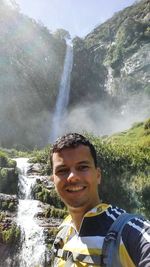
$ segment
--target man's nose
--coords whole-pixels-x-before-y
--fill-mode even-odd
[[[69,181],[67,182],[79,180],[79,177],[76,170],[71,170],[67,179]]]

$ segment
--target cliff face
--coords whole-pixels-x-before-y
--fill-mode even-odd
[[[139,114],[139,120],[145,114],[147,117],[150,113],[149,104],[150,106],[150,2],[147,0],[142,0],[142,1],[117,13],[110,19],[96,28],[83,39],[77,38],[74,39],[74,64],[72,74],[72,86],[70,103],[73,105],[85,103],[88,107],[94,103],[98,103],[99,106],[105,105],[111,115],[118,116],[119,112],[121,114],[128,113],[129,116],[132,116],[134,112]],[[99,108],[99,116],[101,121],[103,122],[103,118],[101,116],[101,111]],[[109,120],[109,116],[107,116],[108,122]]]
[[[150,14],[150,2],[147,0],[141,0],[140,2],[116,14],[110,19],[96,28],[83,39],[77,37],[73,40],[74,56],[74,60],[71,78],[71,87],[69,107],[68,126],[68,130],[87,130],[99,134],[108,134],[121,129],[113,126],[118,124],[116,118],[123,121],[123,128],[127,127],[133,122],[148,117],[150,113]],[[55,34],[51,34],[47,28],[22,14],[15,8],[8,7],[3,0],[1,0],[0,13],[0,52],[1,56],[0,67],[1,72],[0,81],[0,145],[6,147],[42,147],[48,142],[51,123],[63,67],[66,48],[65,37],[66,32],[62,29]],[[80,121],[75,120],[80,113]],[[130,120],[130,124],[127,123],[127,116]]]
[[[47,28],[22,14],[15,8],[6,5],[4,1],[1,1],[0,8],[0,54],[1,58],[0,65],[0,127],[1,131],[0,138],[0,145],[8,147],[15,146],[15,144],[32,147],[36,145],[40,146],[47,143],[47,138],[50,126],[50,116],[55,102],[64,60],[66,45],[64,40],[57,35],[52,35]]]
[[[146,90],[147,84],[149,82],[150,60],[150,17],[150,4],[148,0],[144,0],[139,3],[127,8],[124,10],[116,14],[109,20],[95,29],[83,39],[77,38],[74,39],[74,65],[72,79],[72,100],[80,91],[82,87],[85,92],[83,94],[88,99],[87,93],[91,90],[98,93],[100,97],[105,91],[113,95],[122,94],[122,92],[141,91]]]

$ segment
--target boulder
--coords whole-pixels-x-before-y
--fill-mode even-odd
[[[4,211],[8,211],[13,212],[17,210],[18,200],[17,196],[15,195],[11,195],[0,193],[0,210]]]

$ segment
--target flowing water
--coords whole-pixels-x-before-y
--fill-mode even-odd
[[[64,131],[66,123],[65,121],[66,119],[67,105],[68,107],[70,88],[70,78],[72,69],[73,59],[73,49],[72,44],[68,43],[67,44],[66,54],[65,57],[64,66],[61,78],[60,86],[59,87],[59,91],[56,103],[55,111],[54,112],[52,124],[51,128],[51,132],[50,141],[52,142]]]
[[[109,93],[107,94],[113,95],[114,94],[113,89],[114,91],[114,83],[113,70],[110,66],[106,66],[108,72],[107,76],[107,80],[106,80],[105,85],[106,91]]]
[[[30,165],[27,158],[20,158],[16,159],[17,165],[20,172],[19,177],[19,200],[18,211],[17,222],[21,229],[21,235],[22,243],[21,241],[22,246],[20,254],[20,267],[44,267],[45,261],[45,250],[44,233],[42,228],[37,224],[35,216],[41,211],[40,202],[32,199],[31,192],[32,187],[36,181],[36,177],[32,176],[28,176],[27,172]]]

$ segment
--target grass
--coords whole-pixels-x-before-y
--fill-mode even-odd
[[[108,143],[112,143],[120,145],[134,146],[145,147],[150,147],[150,134],[147,134],[147,132],[144,127],[145,123],[144,122],[140,122],[138,123],[134,123],[132,127],[128,130],[124,131],[120,133],[117,133],[105,139],[106,142]]]

